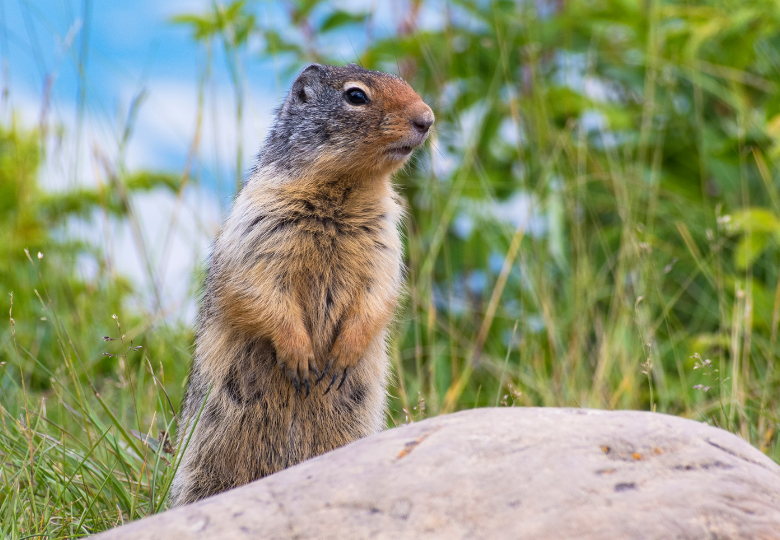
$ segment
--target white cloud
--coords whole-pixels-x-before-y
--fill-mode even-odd
[[[193,271],[206,261],[210,244],[218,231],[221,220],[220,206],[211,194],[201,189],[188,189],[182,198],[175,224],[173,220],[177,204],[176,197],[168,191],[159,190],[136,196],[133,205],[139,228],[135,230],[131,223],[125,222],[113,227],[114,238],[119,249],[113,253],[114,263],[119,271],[132,277],[135,282],[143,284],[143,298],[146,309],[157,307],[150,272],[155,280],[163,312],[169,317],[190,322],[195,319],[196,299],[193,294],[195,276]]]
[[[504,201],[481,199],[464,198],[460,203],[463,213],[458,216],[461,221],[454,223],[456,234],[463,237],[468,237],[475,225],[473,219],[480,220],[487,223],[494,222],[505,223],[513,228],[506,233],[511,234],[512,230],[519,228],[527,230],[528,234],[535,237],[543,236],[547,231],[547,225],[545,216],[541,211],[540,204],[535,194],[518,191]]]
[[[103,213],[97,212],[89,222],[80,220],[69,223],[66,232],[69,236],[104,248],[102,255],[111,270],[130,279],[138,292],[131,299],[132,307],[156,314],[159,306],[163,314],[170,319],[192,322],[196,313],[195,272],[207,260],[210,246],[221,223],[221,208],[211,193],[195,187],[185,190],[180,204],[175,194],[163,189],[136,195],[132,200],[133,216],[130,220],[105,219]],[[96,267],[93,260],[84,257],[78,263],[84,279],[94,279]]]
[[[40,173],[40,179],[43,187],[50,190],[65,190],[80,185],[95,185],[95,153],[110,157],[116,155],[118,136],[109,124],[89,114],[83,116],[81,127],[81,144],[77,144],[76,134],[77,130],[75,103],[63,103],[53,100],[44,107],[42,99],[29,93],[11,91],[9,100],[10,104],[8,115],[0,120],[8,125],[11,116],[25,129],[34,129],[41,126],[42,120],[46,130],[44,142],[44,160]]]
[[[130,169],[145,168],[183,167],[196,130],[198,111],[198,89],[196,85],[174,80],[154,80],[146,86],[147,96],[140,108],[128,149],[127,164]],[[198,163],[210,170],[220,169],[223,174],[228,170],[234,174],[238,132],[242,132],[243,164],[244,171],[250,166],[273,119],[272,115],[279,98],[275,93],[245,90],[245,104],[241,129],[237,126],[234,91],[229,85],[223,85],[209,90],[204,96],[198,157]],[[134,96],[126,95],[123,100],[129,104]]]

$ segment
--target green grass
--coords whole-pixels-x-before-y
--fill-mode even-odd
[[[406,235],[408,292],[393,330],[388,426],[467,408],[487,406],[555,406],[653,410],[699,420],[733,431],[780,463],[780,373],[777,367],[780,296],[780,21],[772,3],[713,1],[696,5],[674,2],[569,2],[547,16],[507,1],[447,3],[442,29],[419,29],[413,16],[393,39],[373,38],[357,59],[365,65],[403,74],[433,108],[438,120],[431,144],[397,179],[408,204]],[[58,197],[36,190],[37,134],[12,126],[0,133],[3,235],[2,294],[13,292],[14,307],[0,343],[0,533],[6,538],[83,536],[163,510],[177,458],[166,433],[174,433],[192,342],[192,330],[126,307],[137,291],[103,265],[92,282],[77,278],[75,254],[102,254],[52,233],[74,215],[89,221],[95,208],[132,221],[132,194],[155,187],[178,195],[199,181],[186,170],[164,175],[117,173],[113,199],[90,191]],[[223,46],[236,92],[236,122],[241,122],[247,38],[261,36],[266,54],[294,71],[306,61],[345,61],[322,52],[338,32],[371,25],[360,17],[345,17],[322,2],[289,3],[289,28],[282,34],[257,22],[254,4],[239,3],[180,18],[208,51]],[[510,204],[519,193],[526,199],[531,220],[516,219]],[[201,76],[204,93],[217,60],[207,53]],[[590,81],[606,98],[567,82],[567,76]],[[238,148],[236,171],[246,165]],[[204,98],[196,117],[205,122]]]

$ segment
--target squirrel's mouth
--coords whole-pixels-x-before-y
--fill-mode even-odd
[[[387,153],[389,155],[390,159],[399,160],[407,158],[415,149],[424,143],[427,138],[427,133],[425,136],[413,137],[407,138],[388,148]]]
[[[388,153],[389,153],[391,157],[398,159],[408,157],[416,147],[412,145],[404,145],[402,146],[397,146],[389,149]]]

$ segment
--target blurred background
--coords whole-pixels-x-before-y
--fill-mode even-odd
[[[437,120],[431,141],[395,179],[409,207],[405,233],[408,291],[393,328],[388,427],[476,406],[550,406],[645,409],[685,416],[733,431],[780,462],[780,370],[776,369],[780,310],[780,7],[768,0],[667,1],[663,0],[544,0],[186,1],[10,0],[0,4],[0,301],[9,315],[0,332],[0,530],[4,536],[78,537],[160,511],[177,461],[172,436],[190,359],[197,300],[212,240],[257,155],[276,109],[296,74],[308,62],[360,65],[402,75],[434,110]]]

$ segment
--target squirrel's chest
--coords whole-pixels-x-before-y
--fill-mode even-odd
[[[401,212],[399,206],[392,197],[380,197],[357,203],[350,201],[348,196],[336,201],[325,198],[311,200],[277,197],[275,203],[253,204],[250,197],[240,198],[217,246],[218,255],[233,268],[232,273],[242,276],[253,275],[259,278],[278,276],[278,282],[308,280],[315,282],[329,281],[347,286],[400,275],[402,248],[398,225]]]
[[[392,304],[397,296],[402,275],[401,266],[401,241],[396,225],[384,216],[356,221],[314,220],[301,226],[298,232],[298,245],[291,246],[287,253],[292,280],[313,328],[328,329],[350,302],[368,295],[379,297]]]
[[[289,246],[288,256],[314,263],[320,267],[337,268],[363,266],[384,271],[387,267],[400,263],[401,253],[400,237],[395,222],[382,214],[374,216],[347,217],[314,215],[298,221],[296,236],[297,243]],[[318,272],[319,268],[311,264],[303,267],[308,271]]]

